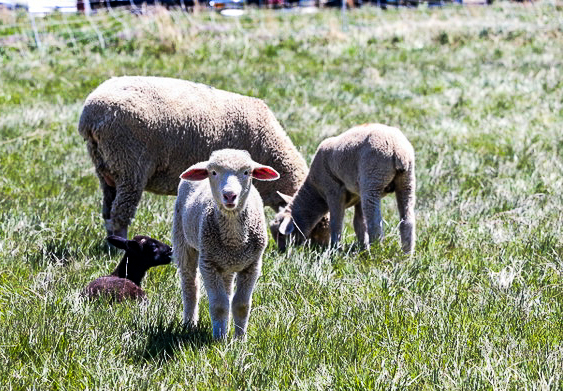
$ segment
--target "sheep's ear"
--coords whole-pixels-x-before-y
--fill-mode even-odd
[[[118,248],[125,250],[127,249],[127,239],[125,239],[119,236],[113,235],[106,237],[107,241],[115,247]]]
[[[277,194],[288,204],[292,203],[293,197],[282,193],[278,191],[277,190]]]
[[[208,178],[209,174],[207,168],[207,162],[201,162],[192,166],[182,173],[180,176],[181,179],[193,181],[200,181]]]
[[[270,181],[278,179],[280,176],[278,172],[274,169],[272,167],[266,166],[257,166],[253,168],[252,173],[252,177],[259,180],[266,181]]]
[[[291,216],[286,216],[281,223],[279,227],[279,232],[283,235],[288,235],[293,232],[294,228],[294,224],[292,219]]]

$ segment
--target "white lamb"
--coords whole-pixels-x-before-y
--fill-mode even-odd
[[[218,339],[225,338],[228,332],[231,296],[236,338],[245,335],[251,307],[251,296],[261,269],[262,255],[267,243],[267,227],[263,210],[263,203],[259,193],[252,184],[252,178],[266,181],[278,179],[279,175],[273,168],[259,164],[252,160],[249,153],[241,150],[223,149],[212,153],[208,161],[197,163],[181,174],[173,221],[172,239],[175,257],[178,264],[184,309],[183,314],[184,323],[196,325],[198,320],[199,281],[197,276],[198,265],[209,299],[210,316],[213,326],[213,338]],[[234,277],[236,273],[236,292],[232,298]]]
[[[355,205],[355,211],[353,225],[360,245],[365,248],[374,241],[383,237],[382,220],[380,208],[381,198],[390,193],[395,192],[401,222],[399,226],[403,252],[410,253],[414,250],[415,236],[415,157],[413,147],[399,129],[379,124],[365,124],[353,128],[336,137],[327,138],[319,146],[311,164],[308,176],[293,198],[285,196],[288,206],[277,214],[270,227],[275,239],[280,247],[285,245],[285,236],[293,233],[298,241],[309,237],[313,228],[326,213],[330,211],[330,230],[331,242],[333,246],[339,242],[342,229],[345,209]]]

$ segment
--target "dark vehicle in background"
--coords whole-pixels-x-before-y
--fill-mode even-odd
[[[91,9],[96,9],[108,7],[141,7],[144,3],[148,5],[153,5],[158,4],[162,5],[166,7],[172,7],[176,6],[183,7],[183,6],[190,7],[194,6],[194,0],[90,0],[90,5]],[[80,12],[85,10],[85,0],[77,0],[77,8]]]

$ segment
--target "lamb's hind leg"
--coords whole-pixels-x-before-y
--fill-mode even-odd
[[[359,245],[361,249],[366,249],[369,245],[369,237],[367,233],[367,228],[365,220],[363,214],[362,210],[361,203],[355,204],[355,209],[353,223],[354,228]]]
[[[385,187],[392,182],[395,175],[395,171],[391,160],[379,162],[375,168],[362,170],[360,173],[360,189],[361,205],[364,216],[366,222],[369,239],[370,244],[377,240],[382,240],[384,236],[383,229],[383,223],[381,213],[381,200],[385,193]]]
[[[246,333],[252,302],[252,293],[259,275],[260,269],[260,260],[258,263],[247,269],[241,272],[237,273],[237,289],[232,303],[232,307],[235,330],[235,337],[244,337]]]
[[[377,190],[369,190],[361,193],[361,206],[366,224],[367,225],[368,239],[370,244],[377,240],[382,240],[384,235],[383,232],[381,209],[381,193]]]
[[[403,252],[407,253],[412,253],[414,249],[416,236],[415,231],[415,215],[414,211],[415,203],[415,184],[414,173],[405,172],[399,175],[396,180],[396,199],[401,221],[399,227]]]

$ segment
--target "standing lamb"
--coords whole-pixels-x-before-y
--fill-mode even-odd
[[[117,236],[109,236],[107,239],[109,243],[118,248],[125,250],[124,256],[111,275],[98,278],[90,283],[83,291],[83,295],[91,299],[102,296],[118,302],[129,299],[140,300],[146,299],[146,294],[140,286],[143,279],[148,269],[155,266],[167,264],[171,262],[172,249],[167,245],[155,239],[145,236],[135,236],[133,240],[127,240]]]
[[[248,150],[254,160],[270,165],[281,174],[280,180],[273,183],[260,182],[255,184],[266,205],[277,211],[286,204],[276,191],[293,195],[304,180],[307,173],[306,163],[272,113],[262,100],[212,88],[205,85],[177,79],[154,77],[118,77],[105,81],[87,97],[79,122],[78,130],[87,143],[87,148],[93,161],[103,194],[102,216],[105,220],[108,235],[114,234],[126,238],[127,230],[144,190],[167,195],[176,195],[180,176],[185,167],[207,159],[214,150],[230,148]],[[328,244],[328,234],[322,231],[316,236]]]
[[[261,196],[252,184],[252,178],[267,181],[278,179],[279,175],[272,167],[257,164],[246,151],[223,149],[212,153],[208,161],[197,163],[182,173],[175,206],[172,234],[174,254],[178,264],[184,309],[183,314],[184,323],[195,325],[198,320],[199,281],[197,275],[198,265],[209,299],[210,316],[213,326],[213,338],[218,339],[225,338],[228,331],[230,306],[234,277],[236,272],[236,292],[232,300],[232,308],[236,337],[245,336],[251,305],[251,296],[261,269],[262,255],[267,243],[267,229]],[[208,178],[208,181],[198,182]]]
[[[380,207],[381,198],[390,193],[395,192],[400,218],[400,232],[403,252],[410,253],[414,250],[415,236],[415,159],[413,147],[399,129],[379,124],[365,124],[353,128],[336,137],[327,138],[319,146],[313,159],[309,174],[294,198],[287,197],[288,206],[277,214],[270,227],[273,233],[279,232],[278,240],[285,242],[283,236],[299,230],[298,240],[303,235],[309,238],[312,229],[326,212],[330,211],[330,233],[332,245],[336,245],[340,239],[345,209],[355,205],[353,225],[360,245],[365,248],[374,241],[383,237],[382,222]]]

